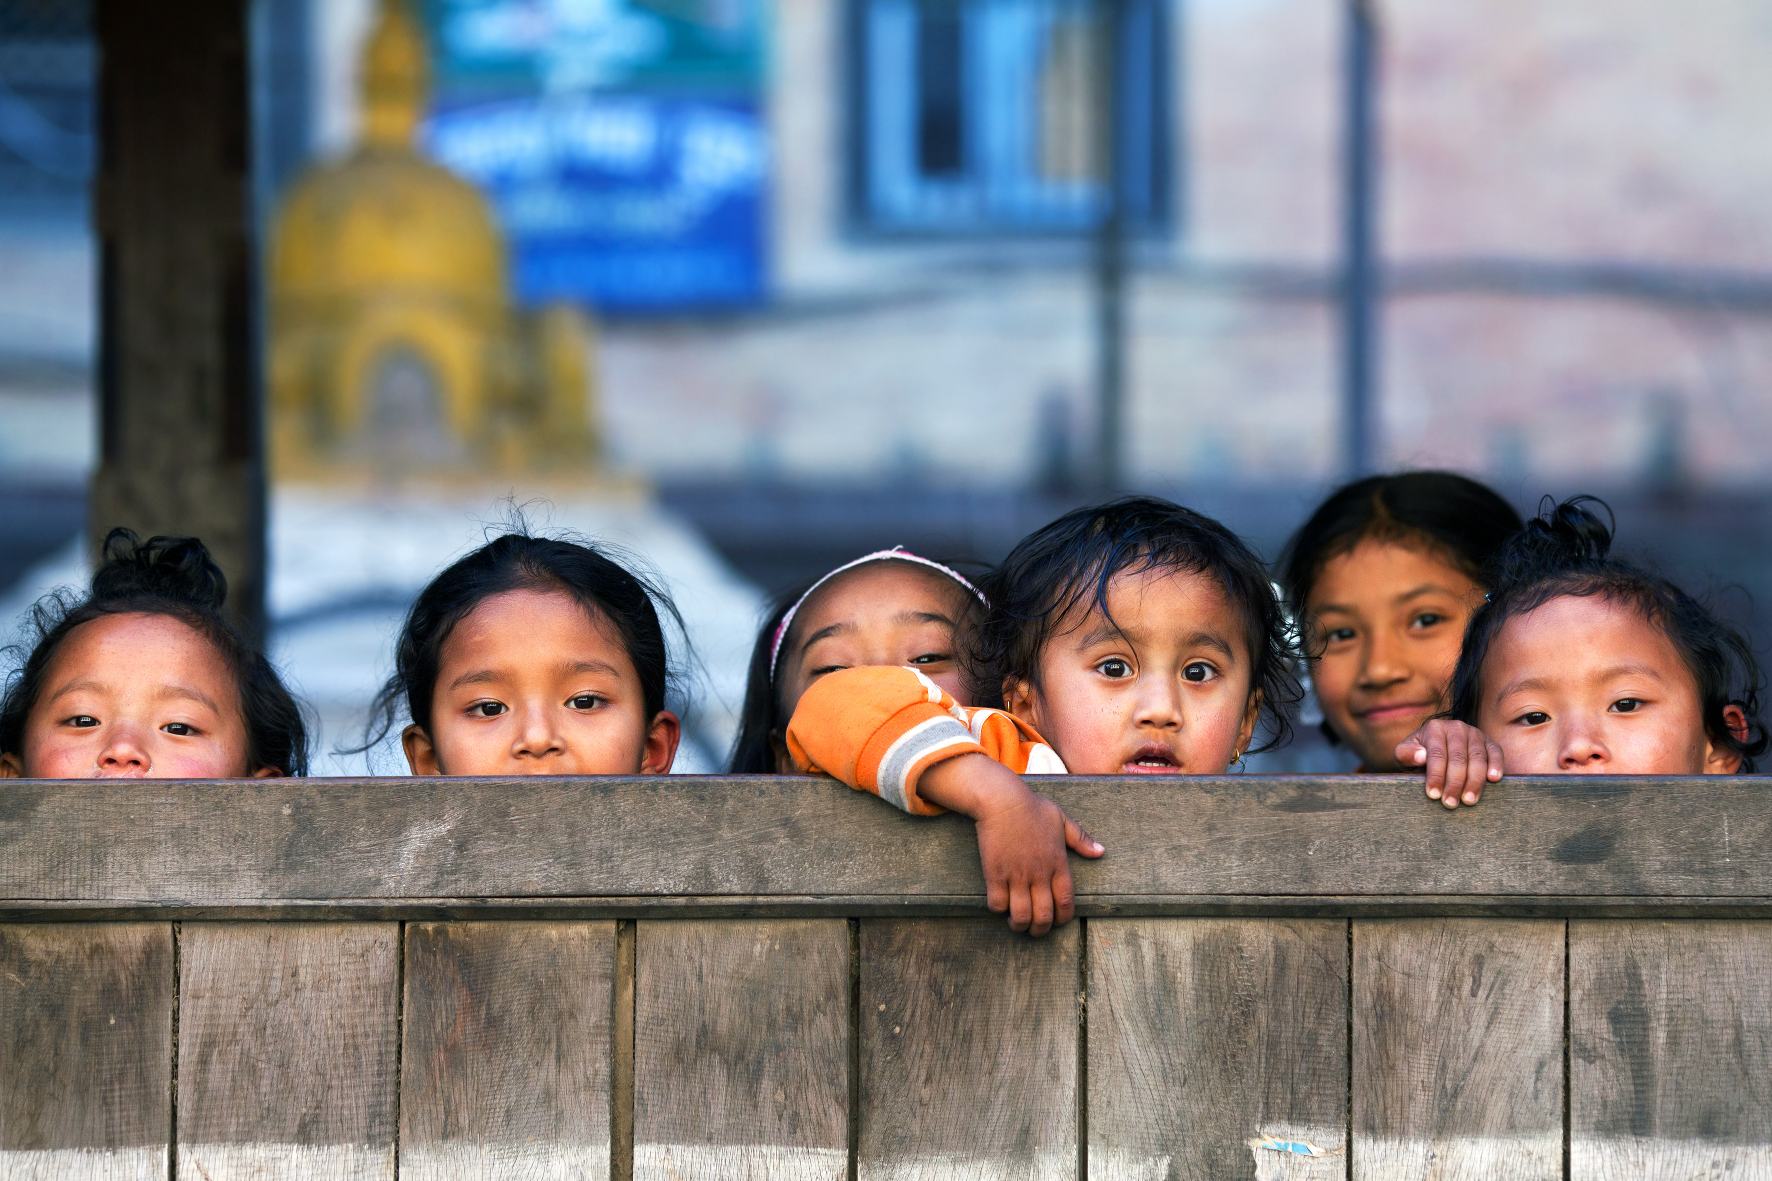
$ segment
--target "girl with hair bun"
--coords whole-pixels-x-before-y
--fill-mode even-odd
[[[260,648],[246,640],[222,613],[227,591],[225,576],[196,538],[154,536],[145,541],[121,527],[108,535],[87,595],[53,592],[34,607],[35,644],[0,700],[0,776],[35,778],[240,778],[306,774],[309,740],[302,710]]]
[[[1614,526],[1608,506],[1593,497],[1580,497],[1546,508],[1503,549],[1489,598],[1473,619],[1453,681],[1451,717],[1478,730],[1498,747],[1510,773],[1695,774],[1751,771],[1769,743],[1759,711],[1760,671],[1746,638],[1669,580],[1609,556]]]

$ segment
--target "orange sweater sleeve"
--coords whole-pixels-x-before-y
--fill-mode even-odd
[[[964,708],[926,677],[910,668],[859,667],[838,671],[818,679],[804,692],[787,729],[786,745],[799,771],[827,774],[853,788],[875,794],[910,813],[929,815],[943,810],[918,796],[917,783],[928,768],[960,754],[983,753],[1019,773],[1064,773],[1062,762],[1031,727],[1003,711]]]

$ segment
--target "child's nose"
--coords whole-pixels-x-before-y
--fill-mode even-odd
[[[1609,755],[1601,738],[1591,727],[1575,723],[1564,730],[1559,757],[1559,768],[1566,771],[1577,770],[1602,765],[1608,761]]]
[[[1136,721],[1139,725],[1177,728],[1181,723],[1180,691],[1176,683],[1169,677],[1153,676],[1143,680],[1136,701]]]
[[[1363,658],[1360,668],[1360,676],[1362,687],[1369,689],[1386,687],[1408,678],[1408,669],[1402,660],[1398,644],[1393,638],[1383,633],[1382,629],[1376,629],[1368,636],[1362,652]]]
[[[152,765],[145,746],[135,728],[127,726],[115,726],[110,732],[98,758],[99,769],[107,771],[146,771]]]
[[[551,709],[539,707],[526,709],[512,750],[513,756],[519,758],[538,758],[562,754],[564,746]]]

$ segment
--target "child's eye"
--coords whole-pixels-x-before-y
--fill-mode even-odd
[[[1446,616],[1436,612],[1421,612],[1411,619],[1411,626],[1418,629],[1424,629],[1432,627],[1446,620]]]
[[[841,671],[849,667],[844,665],[834,664],[833,665],[821,666],[812,669],[810,675],[814,679],[837,671]]]
[[[1321,634],[1324,641],[1330,643],[1350,641],[1356,636],[1353,628],[1342,626],[1323,630]]]
[[[585,711],[591,710],[604,703],[605,699],[600,695],[592,693],[581,693],[569,698],[566,704],[570,709]]]
[[[64,720],[63,724],[72,728],[93,728],[99,725],[98,719],[90,715],[74,715]]]
[[[1538,726],[1549,722],[1549,715],[1542,711],[1529,711],[1514,719],[1515,724],[1530,726]]]
[[[946,662],[951,659],[950,655],[945,653],[925,653],[911,659],[910,663],[914,665],[928,665]]]
[[[1194,661],[1185,666],[1182,674],[1185,680],[1196,683],[1203,683],[1211,680],[1219,675],[1218,670],[1208,662],[1202,661]]]
[[[1126,660],[1119,658],[1108,658],[1096,664],[1096,670],[1109,679],[1123,679],[1132,675],[1132,667]]]
[[[474,703],[468,707],[467,713],[471,716],[488,718],[495,717],[507,712],[507,707],[504,703],[493,700],[487,700]]]
[[[1611,709],[1615,712],[1625,714],[1637,712],[1646,704],[1642,699],[1630,698],[1623,698],[1613,703]]]
[[[189,724],[180,722],[170,722],[161,727],[162,731],[177,736],[197,736],[200,732],[194,727]]]

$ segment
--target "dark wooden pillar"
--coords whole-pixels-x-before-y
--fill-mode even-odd
[[[94,205],[99,246],[101,461],[90,491],[89,532],[96,542],[115,524],[142,532],[195,535],[208,543],[231,581],[230,602],[240,621],[256,634],[263,628],[265,519],[257,276],[255,261],[248,0],[183,0],[171,5],[127,0],[98,0],[95,16],[98,63],[100,162]]]

